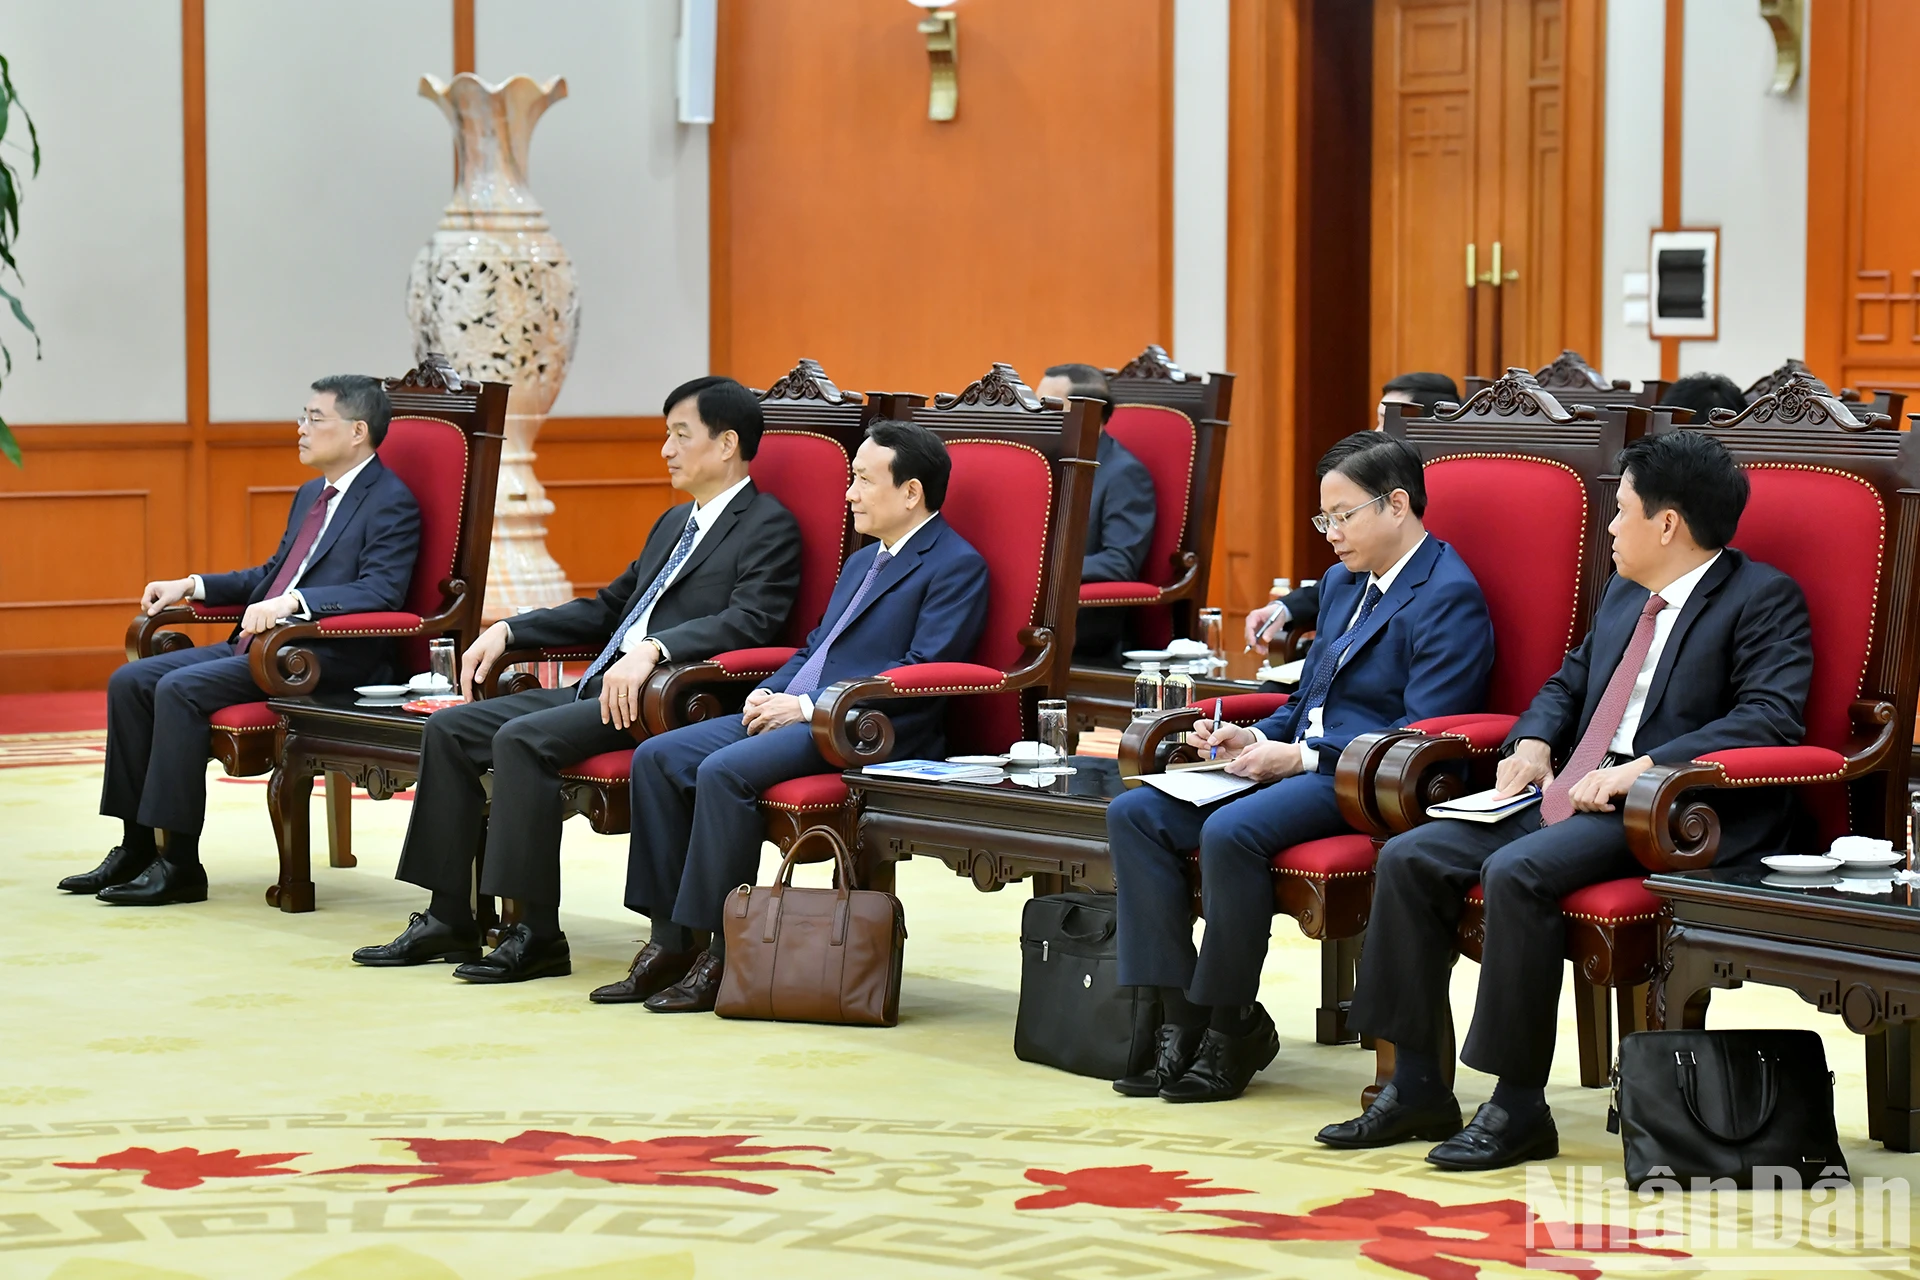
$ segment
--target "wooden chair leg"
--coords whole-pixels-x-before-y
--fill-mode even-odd
[[[1628,1034],[1648,1030],[1647,1011],[1650,982],[1634,986],[1616,988],[1616,1012],[1619,1038],[1624,1039]]]
[[[1601,1088],[1606,1086],[1610,1061],[1611,1023],[1607,988],[1590,983],[1576,972],[1574,979],[1574,995],[1578,1041],[1578,1057],[1582,1087]]]
[[[1869,1136],[1892,1151],[1911,1152],[1920,1149],[1920,1044],[1915,1044],[1915,1021],[1892,1023],[1865,1038],[1868,1126]]]
[[[474,856],[473,900],[475,917],[483,943],[489,946],[497,945],[503,930],[502,923],[496,910],[496,900],[492,895],[482,894],[479,889],[483,874],[485,849],[487,841],[486,813],[484,815]]]
[[[351,816],[352,782],[344,773],[328,772],[325,776],[325,787],[329,848],[329,866],[336,867],[357,867],[357,860],[351,850]]]
[[[1371,1105],[1378,1094],[1391,1080],[1394,1073],[1396,1055],[1394,1045],[1384,1040],[1375,1040],[1376,1079],[1361,1092],[1361,1103],[1363,1110]],[[1456,1075],[1456,1052],[1454,1028],[1449,1007],[1440,1060],[1442,1082],[1451,1090],[1454,1086]]]
[[[1352,1043],[1359,1039],[1358,1033],[1347,1030],[1346,1020],[1354,988],[1362,936],[1323,940],[1320,946],[1321,976],[1321,1002],[1316,1012],[1316,1042],[1325,1045]]]

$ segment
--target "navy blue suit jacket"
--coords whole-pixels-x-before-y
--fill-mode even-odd
[[[420,515],[413,493],[375,456],[347,489],[310,556],[305,574],[295,585],[315,620],[337,614],[392,611],[404,608],[419,547]],[[302,521],[327,484],[323,476],[304,483],[293,498],[286,529],[273,556],[262,565],[233,572],[201,575],[208,605],[252,604],[264,599],[295,541]],[[313,641],[309,647],[320,660],[323,686],[330,688],[383,680],[393,674],[394,643],[383,638]]]
[[[1654,670],[1632,747],[1658,764],[1681,763],[1718,749],[1798,745],[1804,736],[1804,711],[1813,669],[1811,624],[1803,593],[1795,581],[1777,569],[1727,547],[1683,605]],[[1544,686],[1507,737],[1508,746],[1526,737],[1548,742],[1557,762],[1564,762],[1583,735],[1626,648],[1650,593],[1645,587],[1617,575],[1609,583],[1588,634]],[[1784,848],[1795,811],[1791,789],[1768,787],[1704,793],[1722,821],[1717,861],[1735,860]]]
[[[840,681],[874,675],[891,668],[919,663],[968,661],[982,631],[988,602],[988,570],[983,558],[937,514],[913,535],[904,549],[883,568],[851,623],[828,649],[819,689]],[[896,756],[906,759],[944,755],[945,698],[886,699],[886,709],[895,731]],[[822,620],[801,649],[762,686],[782,693],[832,628],[865,577],[880,549],[876,541],[855,551],[842,570]]]
[[[1494,658],[1494,637],[1484,597],[1468,566],[1449,545],[1429,534],[1373,610],[1332,681],[1323,710],[1324,736],[1305,740],[1319,752],[1319,773],[1332,774],[1340,754],[1355,736],[1407,725],[1420,719],[1481,711]],[[1321,578],[1317,636],[1305,659],[1298,695],[1258,727],[1272,740],[1291,741],[1304,704],[1301,695],[1312,686],[1318,667],[1361,603],[1368,578],[1336,565]]]

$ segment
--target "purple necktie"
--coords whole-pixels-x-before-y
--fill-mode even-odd
[[[1543,793],[1541,808],[1542,823],[1549,826],[1571,816],[1574,810],[1568,794],[1575,784],[1600,764],[1621,725],[1635,683],[1652,644],[1656,617],[1667,604],[1657,593],[1648,599],[1628,644],[1603,693],[1587,729],[1566,764]]]
[[[831,629],[784,691],[795,696],[810,695],[818,686],[824,667],[829,648],[846,628],[873,586],[881,570],[892,558],[890,553],[881,548],[860,585]]]
[[[294,542],[266,594],[261,600],[275,599],[284,593],[293,582],[318,538],[325,523],[328,505],[338,492],[336,488],[327,486],[304,517]],[[255,637],[253,633],[242,633],[236,644],[236,652],[245,653]]]

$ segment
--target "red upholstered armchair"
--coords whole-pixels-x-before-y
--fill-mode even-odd
[[[1716,410],[1712,422],[1688,426],[1719,437],[1748,469],[1752,493],[1732,545],[1796,578],[1807,598],[1813,631],[1814,669],[1801,746],[1720,751],[1684,764],[1654,766],[1637,778],[1624,803],[1629,842],[1637,858],[1651,870],[1689,869],[1713,863],[1719,834],[1709,792],[1730,787],[1794,785],[1817,824],[1822,842],[1849,832],[1905,842],[1906,782],[1920,668],[1911,640],[1920,621],[1920,439],[1874,414],[1867,424],[1809,375],[1792,373],[1739,414]]]
[[[1219,372],[1204,378],[1184,373],[1156,344],[1118,370],[1108,371],[1115,408],[1104,429],[1139,459],[1152,477],[1158,511],[1140,582],[1082,583],[1078,594],[1081,607],[1132,608],[1136,637],[1142,645],[1161,646],[1176,635],[1191,635],[1196,611],[1205,600],[1224,460],[1233,375]]]
[[[254,680],[273,696],[312,693],[321,678],[319,661],[300,643],[322,637],[358,636],[400,638],[403,666],[412,671],[426,670],[428,640],[445,635],[463,647],[479,633],[508,386],[462,380],[441,355],[431,354],[403,378],[386,380],[395,413],[379,452],[382,462],[409,486],[421,510],[421,543],[404,610],[387,613],[351,614],[284,623],[261,636],[248,653]],[[275,767],[281,725],[264,700],[221,709],[212,718],[211,753],[232,776],[257,776]],[[244,609],[183,604],[149,617],[139,614],[127,628],[128,660],[191,646],[188,636],[168,628],[196,622],[237,623]],[[348,847],[348,777],[330,773],[327,780],[333,866],[355,865]],[[304,867],[305,849],[288,850],[276,788],[268,797],[282,857],[282,883],[312,882]],[[278,883],[267,892],[269,902],[279,905]]]
[[[850,460],[879,409],[864,396],[838,389],[815,360],[804,359],[760,396],[767,427],[750,469],[757,487],[774,496],[796,517],[802,544],[801,582],[794,607],[777,645],[719,655],[712,660],[667,666],[657,671],[643,693],[642,718],[634,730],[635,739],[719,714],[736,712],[752,685],[739,682],[768,676],[784,664],[820,620],[854,536],[844,494],[850,482]],[[596,755],[562,772],[563,790],[570,812],[586,814],[594,831],[617,835],[629,830],[630,749]],[[589,661],[599,653],[593,650],[545,651],[523,650],[506,655],[502,663],[557,659]],[[507,693],[536,685],[533,677],[521,673],[501,683]]]

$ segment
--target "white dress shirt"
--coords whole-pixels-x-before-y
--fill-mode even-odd
[[[882,544],[882,548],[890,557],[896,557],[912,538],[932,517],[933,513],[929,513],[922,521],[892,544]],[[814,704],[809,694],[798,695],[801,711],[801,717],[804,722],[812,719]]]
[[[659,648],[662,660],[669,660],[671,656],[661,642],[647,634],[652,612],[667,588],[675,581],[687,562],[730,503],[752,481],[750,476],[740,480],[704,504],[697,505],[691,518],[697,529],[686,558],[676,567],[655,599],[628,630],[622,641],[621,652],[632,653],[637,645],[649,639]]]
[[[1304,772],[1311,773],[1318,771],[1318,751],[1307,745],[1305,739],[1324,736],[1324,703],[1309,710],[1306,730],[1299,745]],[[1430,535],[1423,534],[1422,538],[1383,574],[1369,574],[1369,587],[1377,587],[1382,597],[1388,592],[1408,563],[1424,544]],[[1352,626],[1365,602],[1366,594],[1364,589],[1341,634]],[[1265,741],[1265,735],[1255,727],[1254,731],[1258,740]],[[1342,666],[1351,656],[1352,650],[1342,656]]]
[[[1712,558],[1655,593],[1664,600],[1664,607],[1655,615],[1653,639],[1634,683],[1619,727],[1609,744],[1609,752],[1625,757],[1634,757],[1633,743],[1643,715],[1651,681],[1680,612],[1707,572],[1721,556],[1717,551]]]
[[[320,530],[284,594],[292,596],[296,603],[296,609],[290,616],[305,619],[311,616],[306,601],[296,587],[312,562],[314,553],[321,547],[327,529],[348,489],[376,455],[370,456],[346,472],[338,480],[327,482],[335,491],[334,496],[328,501]],[[205,600],[204,582],[199,574],[190,575],[193,584],[191,598],[196,601]]]

